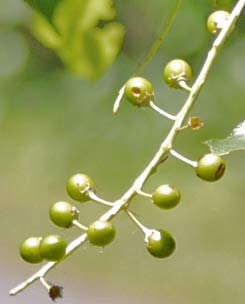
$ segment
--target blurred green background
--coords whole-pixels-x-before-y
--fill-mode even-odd
[[[132,74],[163,27],[175,3],[171,0],[162,1],[116,0],[117,18],[126,28],[126,35],[122,51],[114,64],[96,84],[75,77],[64,68],[55,54],[38,43],[32,36],[29,29],[33,16],[33,11],[19,0],[0,0],[0,134],[1,138],[0,161],[1,224],[0,295],[1,303],[50,303],[46,291],[38,282],[16,297],[9,297],[8,291],[37,270],[38,266],[29,265],[20,259],[18,249],[20,242],[31,235],[44,235],[50,233],[61,233],[72,241],[80,232],[75,229],[65,231],[55,227],[48,218],[48,210],[51,204],[60,200],[69,200],[65,190],[66,181],[73,174],[79,172],[88,174],[96,181],[98,194],[109,200],[114,200],[121,196],[147,164],[168,132],[171,123],[149,110],[136,108],[124,103],[118,116],[112,116],[112,106],[120,87]],[[183,200],[179,207],[167,213],[156,208],[145,198],[136,198],[131,207],[146,226],[166,229],[172,232],[177,242],[177,250],[171,258],[164,260],[153,259],[144,248],[143,236],[123,213],[113,220],[118,229],[116,241],[102,251],[87,244],[48,275],[48,280],[65,287],[63,303],[130,303],[199,304],[214,303],[219,304],[244,303],[245,293],[245,243],[244,239],[245,223],[244,185],[245,175],[245,152],[236,152],[227,158],[227,170],[225,178],[214,184],[206,183],[198,179],[191,168],[172,158],[160,168],[155,176],[150,179],[144,189],[150,192],[161,183],[174,183],[182,192]],[[208,151],[202,142],[210,138],[222,138],[228,135],[237,124],[244,120],[245,113],[244,92],[244,57],[245,41],[243,16],[236,30],[229,39],[213,68],[205,87],[193,112],[204,120],[206,127],[198,132],[186,131],[177,139],[175,149],[194,160]],[[162,69],[169,60],[178,57],[188,60],[197,76],[213,38],[205,29],[205,22],[216,1],[205,1],[185,0],[176,22],[164,45],[152,63],[146,67],[142,75],[150,79],[155,87],[157,104],[172,113],[178,111],[186,97],[186,93],[167,88],[162,79]],[[98,218],[107,208],[91,203],[80,205],[81,220],[85,225]]]

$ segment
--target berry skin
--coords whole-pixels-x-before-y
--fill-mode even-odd
[[[164,258],[170,256],[174,251],[176,247],[176,244],[174,239],[172,236],[168,231],[160,229],[161,230],[152,230],[152,232],[149,237],[148,235],[145,240],[146,247],[149,253],[153,256],[159,258]]]
[[[88,239],[92,245],[99,246],[104,247],[104,246],[109,244],[110,243],[114,240],[116,234],[116,230],[114,226],[111,222],[107,221],[100,221],[100,220],[93,222],[89,227],[87,232],[88,234]]]
[[[40,255],[41,255],[43,259],[50,261],[56,261],[61,259],[65,256],[67,244],[64,238],[58,235],[49,235],[47,236],[41,240],[40,245]]]
[[[85,202],[89,200],[90,200],[90,198],[88,194],[88,190],[95,192],[95,184],[93,180],[88,176],[84,174],[75,174],[77,175],[73,175],[68,181],[67,186],[67,191],[70,197],[75,200],[81,202]]]
[[[216,155],[211,153],[205,155],[201,158],[199,160],[196,168],[196,172],[197,176],[206,181],[212,182],[215,181],[219,180],[223,175],[225,171],[226,165],[224,160],[218,155]]]
[[[230,15],[230,13],[226,11],[220,11],[222,10],[214,12],[210,15],[207,21],[207,27],[210,33],[215,34],[217,34],[224,26],[228,19]]]
[[[77,220],[79,215],[79,212],[77,208],[71,204],[67,202],[58,202],[54,204],[53,204],[50,209],[49,212],[50,220],[51,218],[52,222],[58,226],[65,228],[68,228],[72,226],[74,220]]]
[[[187,81],[191,80],[192,76],[192,70],[189,64],[183,60],[179,59],[174,59],[167,64],[164,69],[163,76],[164,79],[168,86],[175,88],[181,88],[180,84],[179,86],[179,81]]]
[[[139,106],[148,106],[149,102],[154,100],[154,90],[152,85],[147,79],[140,77],[133,77],[129,79],[125,85],[125,95],[129,102],[130,102],[134,105]]]
[[[181,196],[180,192],[174,186],[166,184],[159,186],[154,192],[152,195],[152,200],[154,204],[158,207],[162,209],[170,209],[175,207],[180,202]]]
[[[26,262],[33,263],[33,264],[42,262],[43,258],[41,257],[39,248],[42,237],[31,237],[27,239],[20,245],[19,251],[21,256]]]

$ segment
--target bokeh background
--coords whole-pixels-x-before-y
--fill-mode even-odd
[[[51,204],[60,200],[69,200],[65,187],[67,179],[76,172],[86,173],[95,179],[98,194],[109,200],[115,200],[130,186],[136,176],[144,169],[170,128],[171,123],[149,110],[136,108],[124,102],[118,116],[112,116],[112,105],[122,84],[130,77],[165,24],[174,4],[172,0],[160,1],[116,0],[117,18],[126,28],[126,35],[122,51],[114,64],[96,84],[73,76],[61,63],[54,53],[40,45],[32,36],[29,29],[33,19],[33,11],[19,0],[0,0],[0,169],[1,219],[0,224],[1,254],[0,263],[0,302],[6,304],[51,303],[46,291],[38,282],[15,297],[9,297],[8,291],[37,270],[39,266],[26,264],[18,255],[19,242],[32,235],[45,235],[51,233],[62,233],[69,241],[81,233],[74,228],[66,232],[56,227],[49,221],[48,210]],[[236,152],[226,158],[228,167],[225,177],[217,183],[206,183],[198,179],[191,168],[177,160],[170,158],[147,183],[144,190],[151,192],[157,186],[163,183],[172,183],[181,189],[183,199],[177,209],[165,212],[155,207],[145,198],[136,198],[131,207],[146,226],[166,229],[172,232],[177,242],[177,250],[170,259],[160,260],[151,257],[144,248],[143,235],[123,213],[113,220],[118,229],[117,239],[103,251],[87,244],[48,275],[48,280],[65,287],[63,303],[108,303],[199,304],[214,303],[219,304],[244,303],[245,293],[245,187],[245,152]],[[229,39],[214,66],[193,113],[204,120],[206,127],[198,132],[187,131],[182,133],[176,142],[175,149],[194,160],[209,150],[201,142],[211,138],[222,138],[228,135],[237,124],[244,120],[245,114],[244,91],[244,59],[245,41],[243,16],[236,30]],[[170,89],[163,83],[162,72],[164,65],[173,58],[184,58],[193,66],[194,74],[198,73],[213,39],[205,29],[205,22],[216,1],[205,1],[185,0],[176,22],[164,45],[151,64],[146,67],[142,75],[150,79],[155,87],[157,104],[172,113],[178,111],[187,96],[185,92]],[[90,202],[80,206],[81,220],[85,225],[98,218],[107,208]],[[222,1],[226,5],[233,1]]]

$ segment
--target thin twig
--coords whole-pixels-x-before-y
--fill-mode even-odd
[[[164,25],[164,28],[160,36],[155,42],[152,46],[148,53],[146,55],[142,62],[143,63],[140,63],[137,69],[134,74],[135,75],[137,75],[141,73],[147,64],[149,64],[156,55],[160,48],[163,44],[164,43],[167,36],[174,23],[175,20],[180,10],[183,0],[178,0],[175,6],[171,15],[167,21],[166,25]]]

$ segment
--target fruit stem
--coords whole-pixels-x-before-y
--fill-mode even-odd
[[[112,202],[109,202],[97,196],[93,191],[89,191],[88,194],[91,200],[92,200],[101,204],[108,206],[110,206],[110,207],[114,205]]]
[[[176,158],[186,163],[194,168],[198,167],[197,166],[197,161],[193,161],[187,158],[176,151],[172,149],[170,151],[171,155],[172,155]]]
[[[150,234],[152,231],[152,229],[150,229],[143,225],[135,216],[131,211],[127,209],[126,212],[133,221],[140,229],[145,235],[146,236],[150,235]]]
[[[136,191],[137,193],[138,194],[145,197],[152,198],[152,195],[143,191],[139,189],[139,190]]]
[[[87,230],[89,229],[87,227],[83,225],[79,222],[77,220],[73,220],[72,223],[73,225],[81,229],[82,230],[88,231]]]
[[[189,87],[184,79],[183,78],[178,81],[179,86],[189,92],[191,91],[191,87]]]
[[[176,120],[176,116],[172,115],[161,109],[157,106],[156,105],[153,101],[150,101],[149,104],[150,108],[152,109],[161,115],[169,119],[174,121]]]
[[[40,277],[40,281],[43,286],[49,290],[50,290],[51,286],[51,285],[48,284],[44,277]]]

